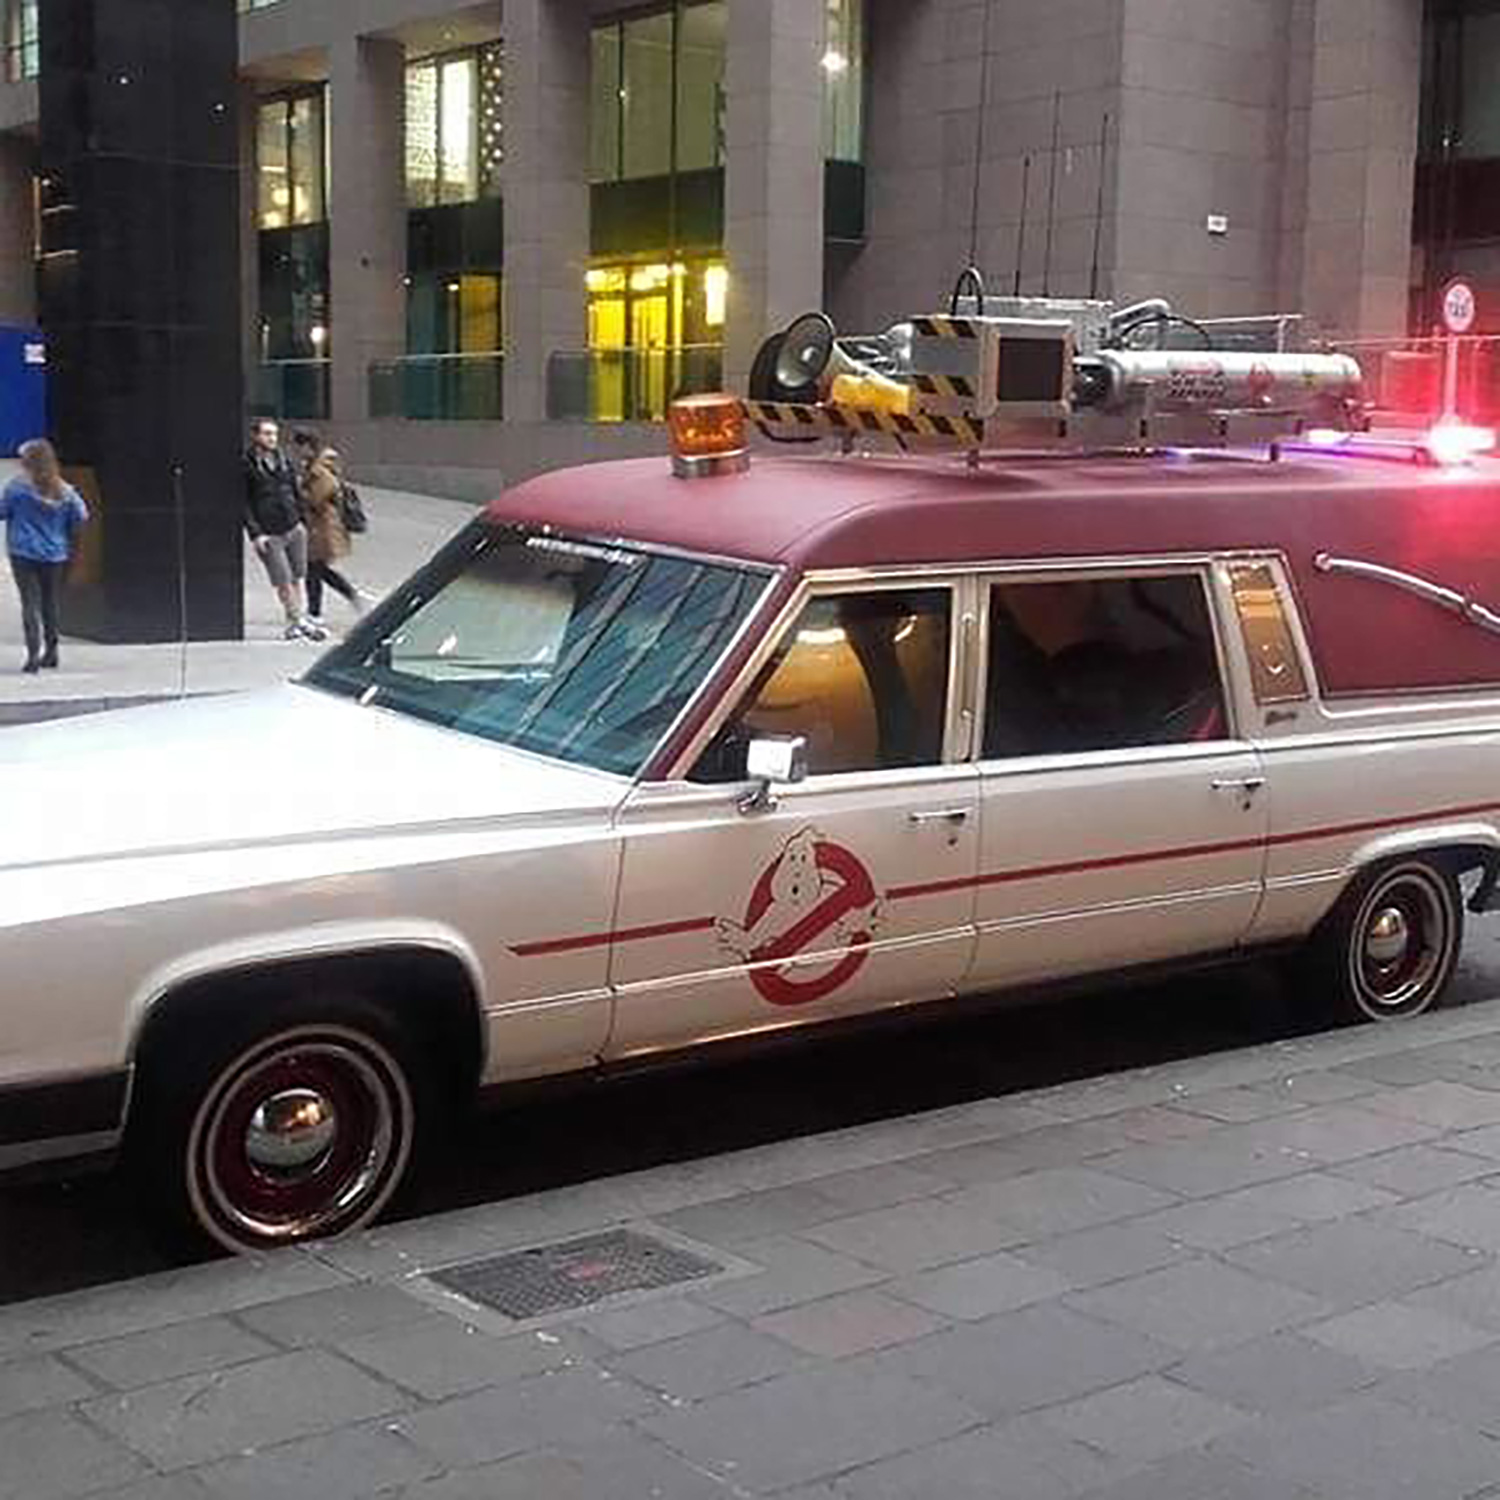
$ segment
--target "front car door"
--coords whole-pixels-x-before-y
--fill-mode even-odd
[[[983,828],[977,909],[976,987],[1031,982],[1232,949],[1243,939],[1261,901],[1268,805],[1259,755],[1236,731],[1237,706],[1227,678],[1206,563],[997,571],[985,579],[981,611],[986,639],[981,742]]]
[[[609,1056],[618,1057],[787,1026],[950,994],[970,967],[974,877],[978,855],[978,775],[966,758],[973,710],[963,686],[975,621],[964,613],[964,580],[928,576],[810,584],[794,599],[673,781],[638,786],[622,811],[623,869],[610,970],[617,1003]],[[757,810],[743,807],[745,754],[750,739],[801,735],[808,743],[809,776]]]

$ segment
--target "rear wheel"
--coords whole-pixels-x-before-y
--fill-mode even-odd
[[[1454,874],[1431,857],[1414,857],[1385,864],[1368,875],[1341,901],[1310,945],[1305,976],[1324,989],[1337,1012],[1347,1019],[1384,1021],[1415,1016],[1438,1004],[1459,958],[1464,930],[1462,891]]]
[[[261,1015],[238,1024],[177,1026],[141,1062],[139,1109],[131,1125],[130,1158],[163,1226],[171,1235],[236,1251],[268,1249],[341,1234],[367,1225],[387,1207],[407,1176],[430,1093],[416,1050],[383,1009],[356,1001],[322,1004],[314,1016],[280,1007],[281,1017]]]

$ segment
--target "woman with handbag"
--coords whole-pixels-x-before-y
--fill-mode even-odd
[[[308,535],[309,561],[307,583],[308,605],[314,622],[321,622],[324,585],[345,598],[357,614],[363,614],[365,596],[335,565],[352,551],[351,532],[364,529],[363,511],[351,487],[342,479],[340,454],[332,448],[322,449],[307,470],[304,492],[304,506]]]
[[[21,601],[27,657],[22,670],[29,675],[58,666],[58,590],[72,554],[76,530],[89,519],[87,506],[76,490],[62,479],[57,455],[50,441],[36,438],[23,444],[18,453],[23,471],[0,492],[0,520],[5,521],[8,558]]]

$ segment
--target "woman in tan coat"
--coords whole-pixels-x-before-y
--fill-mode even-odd
[[[329,448],[321,451],[308,468],[304,485],[304,511],[308,534],[308,556],[307,593],[309,610],[315,622],[321,619],[324,584],[346,599],[357,613],[364,612],[361,591],[333,565],[350,554],[352,543],[344,518],[341,495],[344,487],[340,457],[336,450]]]

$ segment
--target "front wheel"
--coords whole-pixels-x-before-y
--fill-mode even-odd
[[[351,1004],[329,1008],[321,1017],[231,1027],[228,1038],[194,1028],[172,1037],[142,1065],[140,1115],[133,1127],[133,1163],[167,1231],[234,1251],[263,1250],[341,1234],[366,1226],[386,1208],[402,1183],[413,1155],[423,1088],[414,1050],[381,1010]]]
[[[1336,1010],[1346,1019],[1383,1021],[1415,1016],[1437,1005],[1453,973],[1462,946],[1464,925],[1462,893],[1456,878],[1448,869],[1428,857],[1412,857],[1381,866],[1356,885],[1334,910],[1310,946],[1308,976],[1325,989]]]

